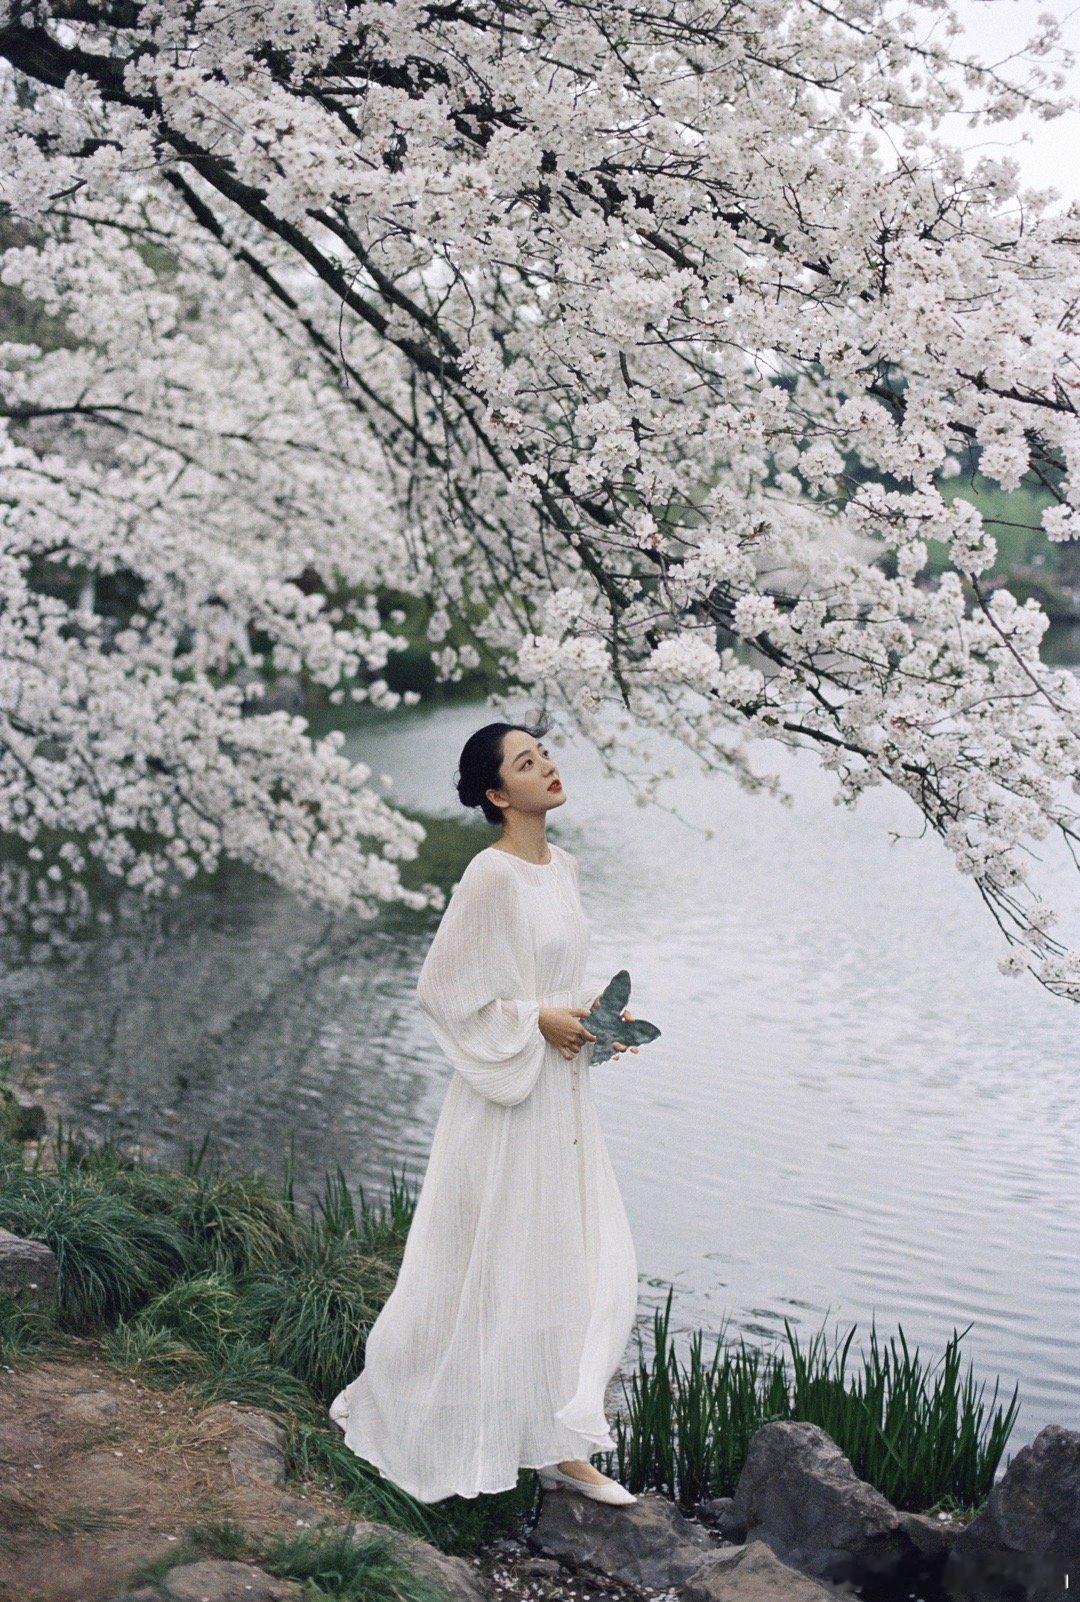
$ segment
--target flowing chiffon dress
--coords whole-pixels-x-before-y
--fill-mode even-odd
[[[540,1006],[587,1007],[604,986],[583,980],[590,933],[580,903],[577,863],[570,853],[550,842],[550,862],[536,865],[497,847],[483,848],[468,864],[451,896],[419,974],[416,996],[436,1041],[452,1065],[396,1283],[367,1336],[364,1369],[332,1402],[329,1415],[343,1430],[346,1445],[423,1503],[512,1489],[521,1467],[539,1467],[616,1447],[604,1411],[605,1390],[619,1365],[636,1316],[638,1270],[631,1229],[592,1100],[588,1043],[569,1061],[538,1030]]]

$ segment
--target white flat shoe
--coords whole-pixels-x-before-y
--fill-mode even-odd
[[[609,1480],[605,1483],[589,1482],[564,1473],[555,1465],[550,1465],[538,1470],[541,1485],[545,1490],[560,1487],[570,1489],[587,1498],[611,1504],[625,1505],[636,1502],[638,1498],[617,1482]]]

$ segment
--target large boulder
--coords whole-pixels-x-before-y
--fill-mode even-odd
[[[991,1488],[986,1504],[955,1541],[945,1565],[944,1578],[949,1595],[957,1602],[1062,1602],[1072,1590],[1080,1594],[1080,1432],[1049,1424],[1012,1458],[1001,1480]]]
[[[965,1520],[944,1513],[928,1514],[901,1510],[899,1514],[902,1526],[924,1561],[927,1572],[940,1575],[952,1545],[966,1526]]]
[[[593,1501],[572,1491],[559,1489],[544,1493],[539,1520],[525,1538],[533,1551],[557,1559],[574,1568],[584,1568],[634,1586],[661,1591],[681,1586],[688,1577],[717,1556],[721,1544],[696,1521],[686,1518],[668,1497],[650,1489],[639,1494],[636,1503],[618,1506]]]
[[[12,1298],[23,1307],[43,1307],[55,1299],[57,1284],[57,1265],[55,1255],[44,1242],[24,1239],[0,1228],[0,1292]]]
[[[733,1515],[742,1521],[749,1540],[762,1539],[783,1562],[821,1580],[868,1582],[920,1571],[925,1565],[899,1514],[886,1497],[857,1476],[849,1460],[823,1428],[810,1422],[785,1420],[764,1424],[752,1437],[733,1499]]]
[[[763,1541],[753,1539],[745,1545],[737,1547],[697,1570],[681,1588],[678,1602],[834,1602],[842,1596],[856,1597],[858,1593],[850,1586],[827,1585],[800,1572],[781,1562]]]

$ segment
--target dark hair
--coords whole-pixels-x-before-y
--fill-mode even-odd
[[[493,722],[474,732],[465,743],[460,756],[456,784],[459,799],[465,807],[480,807],[488,823],[495,825],[503,823],[503,811],[492,802],[485,793],[488,788],[502,788],[501,770],[504,736],[512,729],[519,729],[538,739],[548,731],[543,723],[536,726],[518,723]]]

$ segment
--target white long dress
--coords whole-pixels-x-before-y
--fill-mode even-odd
[[[396,1284],[368,1334],[363,1372],[334,1399],[329,1412],[351,1449],[421,1502],[513,1489],[521,1469],[614,1449],[603,1400],[633,1329],[637,1299],[637,1264],[632,1233],[592,1100],[588,1043],[569,1061],[538,1030],[540,1005],[587,1007],[604,986],[583,980],[590,932],[580,904],[577,863],[570,853],[550,842],[550,862],[536,865],[497,847],[485,847],[469,862],[449,900],[418,977],[417,1000],[452,1068]]]

